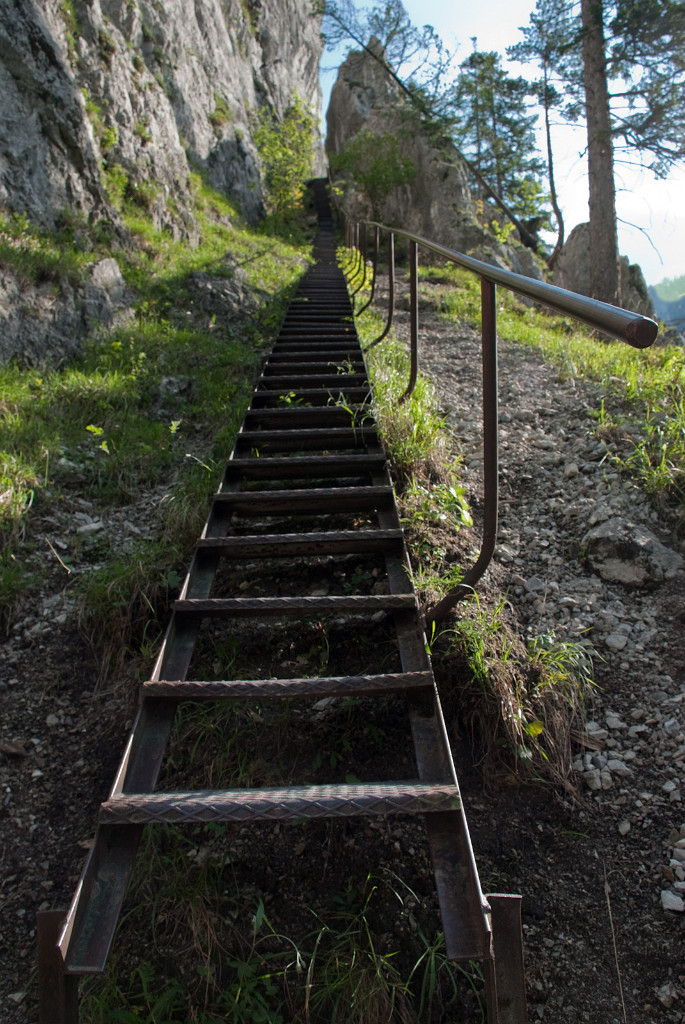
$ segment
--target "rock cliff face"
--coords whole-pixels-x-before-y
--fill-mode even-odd
[[[190,169],[203,169],[212,185],[229,195],[252,223],[263,213],[258,154],[251,137],[256,111],[267,105],[279,116],[285,113],[295,94],[318,116],[320,111],[319,62],[322,49],[319,17],[312,15],[310,0],[15,0],[0,1],[0,212],[26,215],[32,224],[50,232],[76,215],[92,223],[101,219],[121,228],[118,206],[124,194],[145,209],[157,226],[192,241],[197,231],[188,205]],[[0,263],[0,360],[17,356],[30,361],[68,356],[97,322],[106,324],[128,307],[130,295],[96,265],[83,286],[33,287]],[[323,165],[323,151],[317,138],[319,173]]]
[[[107,0],[0,0],[0,204],[10,210],[27,213],[32,220],[49,229],[66,207],[96,215],[108,206],[99,166],[122,168],[129,189],[145,187],[146,201],[160,224],[183,229],[182,219],[167,212],[170,197],[182,210],[190,162],[206,170],[213,184],[235,197],[251,220],[261,212],[258,159],[251,137],[251,115],[266,103],[280,116],[296,92],[317,114],[320,108],[318,69],[321,50],[320,25],[307,0]]]

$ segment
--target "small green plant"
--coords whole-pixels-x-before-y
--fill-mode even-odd
[[[458,621],[438,634],[431,648],[437,678],[459,679],[460,712],[484,748],[492,767],[501,761],[515,771],[546,779],[565,787],[570,785],[572,730],[582,726],[592,688],[592,648],[582,642],[558,639],[551,633],[534,639],[526,647],[505,618],[506,602],[502,599],[493,607],[484,607],[476,595],[461,604]]]
[[[98,30],[98,51],[101,59],[107,68],[111,68],[112,58],[116,51],[116,43],[112,35],[101,26]]]
[[[287,218],[300,208],[305,182],[311,175],[313,162],[315,122],[315,117],[296,93],[292,103],[280,121],[269,108],[263,108],[257,117],[253,132],[253,136],[263,167],[263,178],[267,207],[277,220]]]
[[[366,200],[368,215],[374,220],[380,220],[384,203],[394,189],[411,183],[416,178],[416,167],[413,161],[403,153],[403,140],[401,136],[390,134],[378,135],[368,130],[361,130],[346,144],[345,148],[331,157],[332,169],[348,176]]]
[[[358,880],[350,877],[327,911],[310,909],[314,923],[294,938],[272,925],[263,898],[242,894],[232,882],[225,851],[225,826],[217,825],[185,832],[168,826],[144,832],[144,852],[132,884],[135,908],[120,926],[121,938],[133,931],[138,956],[138,929],[143,917],[152,913],[157,954],[124,976],[121,962],[110,969],[120,977],[115,986],[108,971],[104,979],[90,982],[83,998],[85,1017],[94,1024],[113,1024],[114,1020],[183,1024],[190,1019],[205,1024],[228,1020],[250,1024],[328,1024],[403,1024],[431,1020],[455,1004],[466,986],[480,999],[478,977],[467,968],[454,967],[446,958],[442,934],[431,941],[419,927],[415,961],[400,955],[384,933],[390,917],[409,918],[421,900],[398,876],[388,871]],[[182,971],[174,968],[175,960],[159,963],[180,942],[185,943]]]
[[[515,226],[512,222],[508,221],[501,223],[498,220],[492,219],[489,225],[490,230],[500,244],[506,244],[515,228]]]
[[[223,127],[232,121],[232,116],[226,99],[218,93],[214,91],[214,96],[215,106],[213,111],[207,116],[213,127],[217,138],[221,136]]]
[[[459,461],[451,456],[449,438],[445,428],[445,419],[439,414],[435,389],[429,380],[420,373],[415,388],[409,400],[400,402],[409,378],[409,358],[405,350],[396,342],[391,340],[370,350],[366,358],[373,390],[373,410],[399,485],[401,490],[413,477],[416,481],[447,481],[448,486],[456,486],[453,468]],[[378,327],[377,317],[365,313],[357,325],[363,341],[373,337]]]
[[[8,216],[0,213],[0,266],[12,269],[28,282],[36,285],[51,283],[57,288],[64,283],[79,285],[83,279],[85,267],[93,253],[74,244],[74,239],[69,229],[51,233],[43,230],[31,224],[26,214],[13,214]]]

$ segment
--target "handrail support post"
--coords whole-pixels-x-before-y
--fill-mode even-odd
[[[472,592],[475,585],[483,576],[494,554],[498,526],[499,474],[498,430],[498,374],[496,308],[496,284],[483,276],[481,283],[482,372],[483,386],[483,424],[484,478],[483,494],[484,506],[483,536],[479,555],[475,563],[465,574],[461,582],[447,593],[437,605],[427,611],[425,618],[426,625],[430,626],[444,617],[462,599]]]
[[[400,403],[405,402],[411,395],[415,387],[418,375],[418,244],[411,239],[409,249],[410,293],[410,379],[406,390],[400,399]]]

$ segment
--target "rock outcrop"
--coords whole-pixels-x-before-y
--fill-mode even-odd
[[[380,137],[390,134],[399,137],[402,155],[413,163],[416,171],[413,181],[392,190],[385,201],[381,215],[384,222],[427,236],[441,243],[463,251],[484,244],[486,236],[476,219],[476,208],[467,180],[465,167],[453,147],[446,142],[439,146],[432,142],[411,111],[405,97],[378,60],[367,51],[350,53],[340,69],[332,91],[328,110],[326,147],[329,158],[334,158],[362,129]],[[363,217],[369,214],[362,197],[348,189],[343,201],[351,216]],[[371,40],[369,50],[381,47],[377,40]]]
[[[30,365],[41,364],[47,357],[52,364],[74,355],[84,337],[123,322],[133,315],[131,304],[135,295],[126,285],[115,258],[107,258],[90,265],[82,283],[76,284],[64,279],[58,287],[51,281],[32,285],[11,272],[0,270],[0,362],[6,362],[13,358]]]
[[[404,93],[383,68],[381,43],[372,38],[364,52],[351,52],[339,70],[327,113],[326,149],[334,169],[337,157],[361,131],[382,138],[389,135],[398,138],[401,155],[413,164],[415,171],[413,180],[389,191],[380,214],[383,222],[418,234],[451,248],[529,276],[540,277],[540,270],[532,254],[521,246],[500,243],[478,220],[476,204],[468,182],[466,167],[458,152],[448,139],[431,134],[411,107]],[[348,179],[342,202],[349,215],[358,219],[368,218],[371,212],[364,197],[356,192]],[[346,177],[333,170],[338,178]]]
[[[189,204],[189,170],[203,170],[210,183],[233,198],[249,222],[256,222],[263,212],[258,153],[251,137],[256,113],[266,105],[281,117],[296,95],[318,116],[320,110],[319,63],[322,47],[319,18],[308,0],[101,0],[0,0],[0,212],[26,215],[32,224],[51,233],[68,216],[120,226],[118,209],[123,195],[142,206],[158,228],[192,241],[197,232]],[[27,287],[8,267],[1,268],[0,329],[4,336],[0,359],[15,355],[33,361],[38,350],[62,349],[62,338],[72,339],[75,323],[72,305],[85,297],[69,295],[70,288],[32,290],[29,305],[36,314],[23,326],[12,295]],[[324,154],[317,134],[319,172]],[[87,312],[77,322],[88,324]]]
[[[554,267],[553,283],[559,286],[584,295],[591,295],[590,268],[590,239],[588,223],[581,223],[572,229]],[[649,317],[655,317],[654,307],[641,268],[636,264],[630,264],[626,257],[620,257],[620,271],[621,305],[625,308]]]

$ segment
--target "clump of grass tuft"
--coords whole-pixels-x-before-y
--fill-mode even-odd
[[[0,266],[14,270],[25,281],[38,285],[45,283],[77,285],[82,282],[84,269],[87,263],[93,259],[93,253],[82,249],[82,243],[76,244],[73,233],[68,229],[50,233],[42,230],[31,224],[26,214],[12,214],[8,216],[0,213]]]
[[[455,702],[457,711],[483,749],[488,769],[496,774],[503,769],[523,778],[536,777],[570,789],[572,731],[581,727],[592,690],[592,649],[583,642],[557,639],[552,632],[536,638],[526,646],[507,623],[505,616],[506,602],[502,600],[492,608],[485,609],[475,594],[472,599],[460,605],[459,620],[435,636],[432,649],[435,672],[446,701]]]
[[[407,401],[400,403],[409,379],[409,355],[397,341],[389,340],[371,349],[366,358],[373,391],[373,410],[400,488],[413,478],[434,481],[444,481],[452,476],[452,456],[444,417],[440,414],[435,388],[427,378],[419,374],[415,389]],[[368,340],[377,333],[378,319],[365,313],[357,324],[361,340]]]
[[[315,923],[296,936],[285,934],[272,923],[263,899],[230,883],[232,870],[225,852],[227,826],[215,825],[186,833],[172,827],[146,829],[141,865],[132,883],[132,909],[120,926],[120,932],[134,931],[140,918],[152,909],[155,941],[150,960],[140,963],[138,935],[134,937],[136,965],[127,978],[121,963],[110,965],[104,978],[87,982],[83,997],[84,1013],[93,1024],[109,1022],[116,1006],[116,1020],[162,1020],[176,1024],[192,1019],[202,1024],[228,1019],[246,1024],[262,1021],[274,1024],[406,1024],[437,1019],[459,1006],[466,990],[470,1001],[481,998],[478,980],[446,959],[442,932],[430,940],[417,925],[416,959],[388,947],[388,915],[407,918],[420,901],[411,888],[390,872],[349,879],[329,912],[309,909]]]

